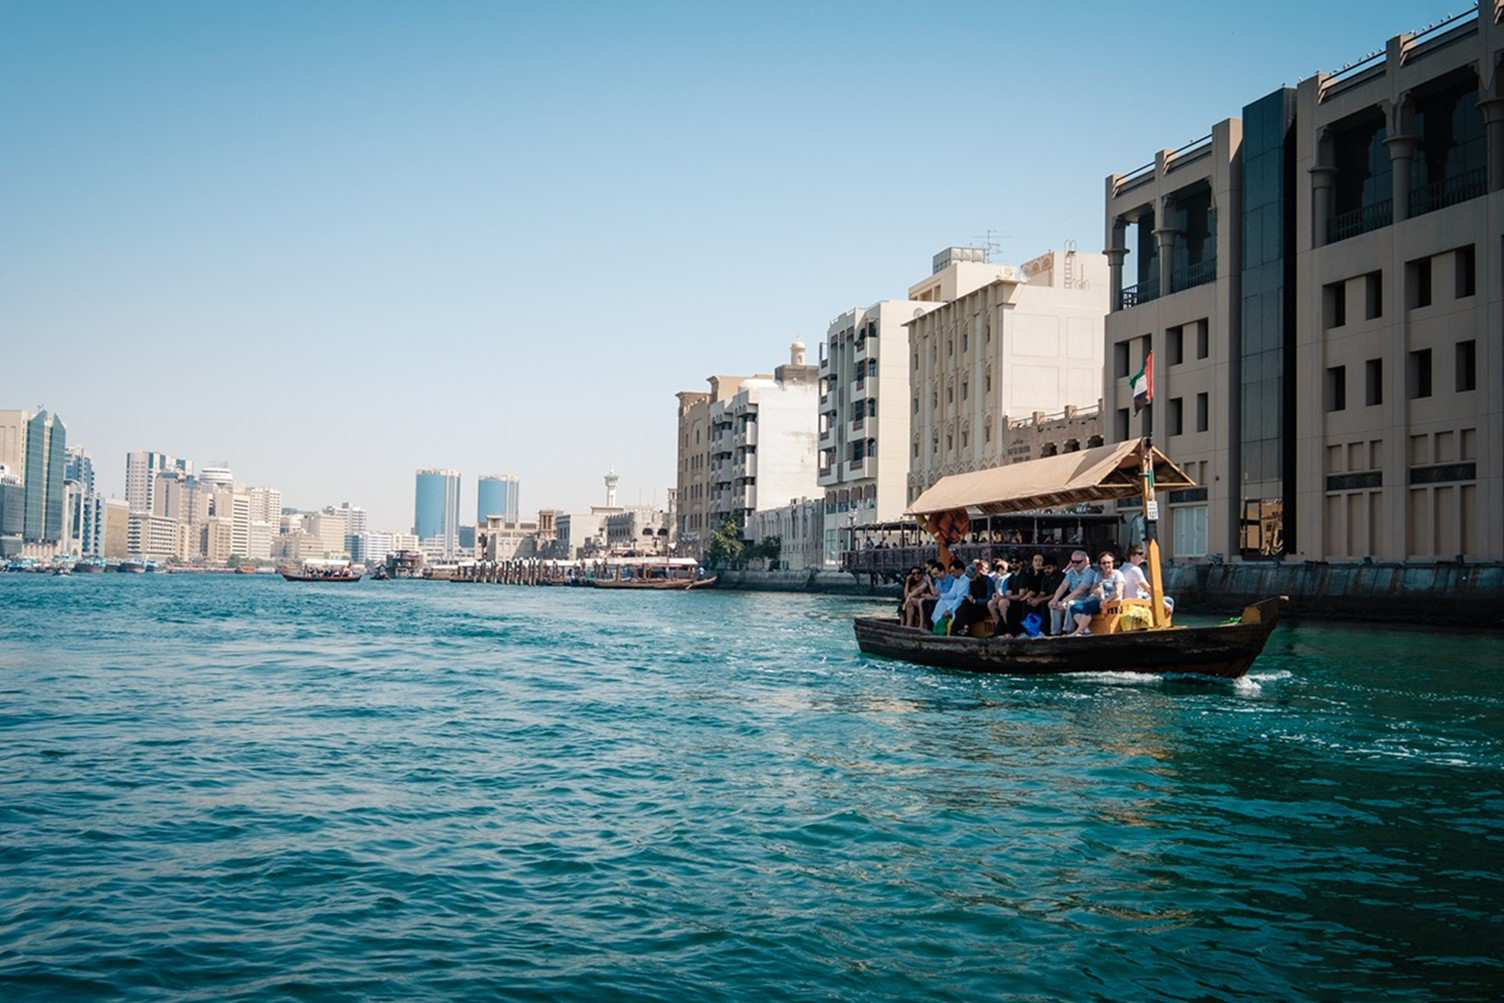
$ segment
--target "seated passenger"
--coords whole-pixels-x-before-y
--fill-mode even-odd
[[[1076,629],[1071,636],[1087,636],[1090,632],[1089,627],[1093,616],[1100,611],[1103,602],[1111,601],[1123,596],[1126,583],[1123,573],[1115,569],[1115,556],[1109,551],[1104,551],[1099,556],[1100,575],[1087,596],[1081,600],[1070,604],[1069,611],[1073,617]]]
[[[993,597],[994,583],[991,577],[987,572],[985,562],[978,561],[967,568],[968,590],[966,596],[955,613],[952,630],[953,634],[969,635],[976,624],[989,619],[990,601]]]
[[[1097,582],[1097,574],[1090,564],[1090,560],[1085,551],[1078,549],[1073,551],[1066,571],[1050,602],[1051,616],[1051,635],[1057,635],[1068,631],[1073,621],[1069,619],[1070,605],[1086,598]]]
[[[930,615],[929,622],[933,627],[948,617],[953,617],[956,611],[969,594],[970,581],[965,572],[965,565],[958,559],[953,558],[950,565],[950,573],[938,583],[939,597]]]
[[[923,567],[916,566],[911,568],[902,585],[898,608],[898,615],[903,626],[919,626],[918,619],[919,601],[923,596],[919,593],[927,592],[930,580]]]
[[[1152,590],[1143,566],[1145,552],[1142,545],[1135,545],[1130,548],[1126,564],[1120,569],[1127,583],[1123,594],[1125,598],[1152,599]],[[1166,614],[1172,613],[1174,608],[1174,600],[1168,596],[1162,596]]]
[[[937,560],[931,559],[926,562],[926,585],[916,592],[911,601],[913,615],[910,625],[922,629],[930,623],[930,614],[940,594],[940,588],[944,573],[943,568]]]

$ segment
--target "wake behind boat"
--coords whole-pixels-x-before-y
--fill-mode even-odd
[[[900,624],[897,618],[857,618],[853,627],[862,652],[937,667],[979,672],[1029,675],[1116,671],[1157,674],[1195,674],[1226,678],[1240,678],[1262,651],[1279,619],[1284,597],[1266,599],[1245,608],[1240,618],[1217,626],[1189,628],[1171,626],[1162,590],[1155,490],[1182,490],[1195,484],[1146,438],[1053,457],[943,478],[913,501],[909,512],[924,523],[938,541],[942,563],[948,559],[948,547],[967,531],[970,510],[996,515],[1141,495],[1143,503],[1150,599],[1124,599],[1107,605],[1091,619],[1088,636],[999,638],[942,634]]]

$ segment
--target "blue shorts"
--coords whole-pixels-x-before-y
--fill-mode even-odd
[[[1068,608],[1068,614],[1072,616],[1082,614],[1093,616],[1100,612],[1102,604],[1102,600],[1094,598],[1072,602]]]

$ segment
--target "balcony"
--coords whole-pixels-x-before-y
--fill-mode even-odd
[[[756,510],[756,503],[757,493],[755,484],[748,484],[740,489],[736,496],[739,508],[750,510]]]
[[[854,401],[864,400],[869,395],[867,391],[865,375],[850,382],[849,389],[848,399]]]
[[[864,414],[851,420],[847,425],[846,432],[846,436],[848,440],[854,440],[867,438],[866,429],[867,418]]]
[[[826,447],[834,444],[835,434],[835,428],[834,424],[828,424],[819,431],[818,439],[820,447]]]
[[[846,464],[846,473],[848,478],[853,478],[862,476],[866,465],[867,457],[859,457],[848,460]]]
[[[1119,309],[1128,309],[1140,304],[1149,302],[1159,297],[1159,287],[1157,278],[1142,281],[1136,285],[1124,288],[1121,292],[1119,305]]]
[[[1393,211],[1392,200],[1383,200],[1350,211],[1334,215],[1329,222],[1328,231],[1328,243],[1332,243],[1388,226],[1392,223]]]
[[[757,453],[753,452],[748,452],[741,457],[738,468],[739,476],[755,477],[757,473]]]
[[[1171,292],[1179,292],[1215,281],[1217,277],[1217,262],[1215,257],[1211,257],[1191,265],[1184,269],[1173,272],[1171,276]]]
[[[869,359],[874,359],[878,357],[878,338],[874,333],[864,338],[858,340],[855,344],[854,361],[861,363]]]
[[[1487,194],[1487,168],[1479,168],[1450,178],[1446,178],[1433,183],[1412,188],[1410,195],[1410,215],[1414,217]]]

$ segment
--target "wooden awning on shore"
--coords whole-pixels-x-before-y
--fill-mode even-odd
[[[987,516],[1137,496],[1141,491],[1142,439],[1125,442],[943,478],[924,492],[908,508],[908,513],[921,519],[947,512],[971,510]],[[1195,487],[1194,481],[1157,449],[1152,449],[1155,490],[1168,491]]]

